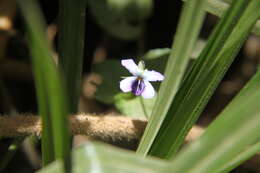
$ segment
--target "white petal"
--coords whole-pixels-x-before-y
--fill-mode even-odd
[[[164,80],[164,76],[160,73],[153,70],[151,71],[146,70],[143,74],[143,75],[145,79],[145,80],[152,81],[160,81]]]
[[[133,60],[134,59],[123,59],[125,60],[121,60],[121,64],[132,74],[134,75],[138,74],[140,70],[139,71],[138,67]]]
[[[128,77],[120,81],[120,89],[124,92],[130,92],[132,89],[132,85],[133,83],[136,79],[136,77]]]
[[[142,94],[141,94],[144,98],[148,99],[154,97],[155,93],[155,91],[153,87],[150,82],[144,80],[145,88]]]

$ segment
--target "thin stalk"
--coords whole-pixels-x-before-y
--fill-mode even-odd
[[[146,110],[146,109],[143,98],[140,96],[139,99],[142,109],[147,120],[148,118],[149,120],[149,116]]]

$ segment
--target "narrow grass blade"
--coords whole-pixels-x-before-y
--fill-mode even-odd
[[[199,116],[222,78],[235,57],[236,55],[259,16],[260,12],[259,7],[259,1],[255,0],[250,1],[238,0],[233,2],[230,8],[225,15],[220,21],[210,38],[206,46],[195,63],[190,73],[186,78],[183,83],[175,98],[167,115],[157,136],[149,154],[164,158],[173,158],[175,153],[176,153],[182,144],[186,135]]]
[[[65,161],[65,165],[67,168],[69,164],[70,148],[70,141],[67,118],[68,113],[67,108],[68,108],[67,101],[66,93],[64,87],[62,78],[52,58],[52,53],[46,37],[44,29],[43,18],[39,8],[34,0],[19,0],[18,2],[25,19],[27,28],[30,48],[32,56],[33,68],[36,81],[36,86],[40,112],[43,119],[45,133],[43,135],[43,145],[47,145],[42,148],[47,151],[43,151],[46,155],[43,157],[48,157],[52,155],[53,150],[52,149],[54,145],[54,154],[56,159],[61,159]],[[50,157],[47,161],[50,162],[53,158]],[[51,130],[47,129],[51,127]],[[53,145],[51,142],[52,139]]]
[[[152,114],[140,144],[138,148],[137,152],[145,155],[147,154],[158,132],[168,110],[173,99],[178,89],[186,67],[188,63],[189,58],[192,49],[195,43],[205,15],[204,9],[205,5],[205,0],[190,0],[185,3],[183,8],[175,37],[170,56],[168,60],[165,72],[166,79],[161,85],[155,105]]]
[[[185,172],[186,173],[201,173],[216,172],[222,168],[225,164],[230,162],[235,157],[245,149],[260,139],[260,128],[259,124],[260,120],[260,109],[259,105],[260,93],[259,87],[260,83],[260,72],[258,72],[242,90],[239,94],[226,108],[212,124],[207,129],[204,134],[185,149],[173,160],[172,164],[169,168],[172,172],[179,173]],[[253,3],[252,5],[257,5]],[[257,150],[254,150],[255,153]]]
[[[247,148],[236,156],[231,160],[223,165],[221,169],[220,170],[220,171],[215,172],[218,173],[227,173],[241,164],[252,157],[257,153],[260,152],[260,142],[257,143]]]
[[[42,71],[40,69],[36,69],[38,68],[35,60],[33,58],[32,61],[33,67],[32,65],[34,75],[35,77],[35,81],[37,97],[39,113],[40,114],[42,118],[42,122],[45,128],[42,129],[41,147],[42,149],[42,164],[43,166],[48,164],[55,160],[54,142],[52,141],[54,140],[53,133],[53,128],[51,122],[51,114],[49,109],[47,100],[48,100],[47,96],[47,92],[45,86],[43,76],[41,75]],[[37,54],[37,52],[34,53]]]
[[[81,91],[81,79],[83,60],[84,47],[85,35],[85,18],[86,0],[79,0],[76,2],[72,0],[59,0],[59,47],[59,60],[60,66],[65,76],[65,80],[68,92],[69,101],[70,101],[69,105],[70,107],[69,109],[70,113],[75,113],[77,112],[79,96]]]
[[[222,0],[207,0],[206,4],[207,8],[206,6],[206,11],[210,13],[219,17],[222,17],[225,12],[228,8],[230,4],[229,3],[233,2],[229,0],[230,1],[225,2]],[[260,18],[256,23],[252,30],[252,34],[253,33],[257,35],[260,35]],[[187,0],[183,0],[181,1],[185,1]]]

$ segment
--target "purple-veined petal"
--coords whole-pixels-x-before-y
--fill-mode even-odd
[[[164,76],[160,73],[153,70],[151,71],[149,71],[148,70],[144,72],[143,75],[144,79],[150,81],[160,81],[164,80]]]
[[[144,80],[145,87],[141,95],[144,96],[142,97],[148,99],[154,97],[155,93],[155,91],[153,87],[149,81],[146,81]]]
[[[133,82],[132,87],[132,93],[137,96],[140,96],[144,90],[145,89],[145,85],[143,80],[141,79],[137,79]]]
[[[131,77],[128,77],[120,81],[120,89],[124,92],[128,92],[132,91],[132,85],[136,79],[138,77],[133,77],[135,76]]]
[[[133,60],[134,59],[125,59],[121,60],[121,63],[131,74],[136,75],[140,72],[139,71],[138,67]]]

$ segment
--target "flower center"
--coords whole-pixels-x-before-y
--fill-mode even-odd
[[[132,93],[137,96],[141,95],[145,88],[145,86],[144,82],[142,78],[139,77],[133,82],[132,87]]]

